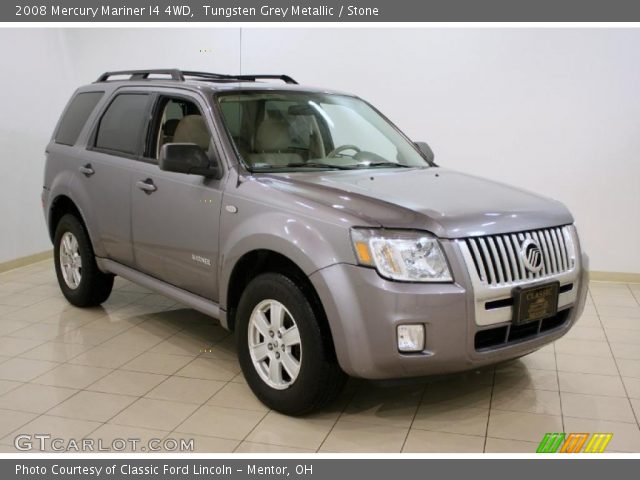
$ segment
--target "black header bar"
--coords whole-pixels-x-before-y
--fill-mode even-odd
[[[630,0],[385,0],[148,0],[16,0],[0,2],[0,22],[7,22],[258,22],[640,22],[640,2]]]

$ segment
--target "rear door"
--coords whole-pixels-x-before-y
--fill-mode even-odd
[[[108,102],[106,108],[99,118],[90,138],[80,166],[77,178],[89,200],[91,207],[92,224],[107,257],[126,265],[133,265],[133,249],[131,239],[131,205],[130,186],[132,169],[143,148],[151,102],[151,97],[148,93],[134,90],[122,89],[117,91]]]
[[[155,96],[150,132],[143,161],[137,163],[131,182],[132,214],[132,231],[136,269],[183,289],[217,302],[217,278],[220,212],[222,199],[222,180],[208,179],[201,176],[161,171],[158,166],[158,153],[163,143],[196,143],[211,154],[215,148],[211,133],[212,125],[206,105],[199,96],[187,93],[166,91]]]

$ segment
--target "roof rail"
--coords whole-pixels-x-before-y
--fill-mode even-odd
[[[288,75],[267,74],[249,75],[233,75],[191,71],[182,71],[183,76],[196,77],[214,81],[216,80],[225,81],[254,81],[264,79],[268,79],[281,80],[289,84],[298,84],[298,82]]]
[[[96,83],[108,81],[110,77],[114,76],[127,75],[131,77],[127,80],[135,80],[146,79],[151,75],[170,75],[172,80],[184,81],[184,77],[181,71],[176,69],[151,69],[149,70],[136,70],[114,71],[103,73],[96,81]]]
[[[128,80],[135,80],[148,79],[150,75],[169,75],[173,81],[185,81],[186,77],[191,77],[198,78],[209,81],[218,81],[222,82],[243,81],[254,82],[258,80],[266,79],[281,80],[288,84],[299,84],[293,78],[287,75],[273,75],[269,74],[249,75],[236,75],[220,74],[207,72],[187,71],[183,71],[176,69],[152,69],[148,70],[131,70],[104,72],[95,82],[107,82],[111,76],[118,76],[129,75]]]

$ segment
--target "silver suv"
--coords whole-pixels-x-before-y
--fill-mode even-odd
[[[587,268],[570,212],[560,203],[523,190],[439,167],[428,144],[412,142],[371,105],[352,95],[302,87],[286,75],[235,76],[174,70],[106,72],[95,83],[79,88],[67,106],[49,143],[42,200],[55,254],[55,266],[61,290],[71,304],[81,307],[96,306],[109,297],[116,274],[218,319],[223,327],[235,332],[238,356],[248,385],[267,406],[296,416],[320,407],[339,393],[347,375],[371,379],[411,377],[462,371],[526,355],[564,335],[583,311]]]

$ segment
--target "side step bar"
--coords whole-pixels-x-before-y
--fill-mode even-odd
[[[116,262],[108,259],[96,257],[96,262],[100,270],[106,273],[111,273],[122,277],[132,282],[175,300],[192,308],[204,314],[220,320],[222,326],[227,329],[226,320],[226,316],[220,308],[219,304],[169,284]]]

